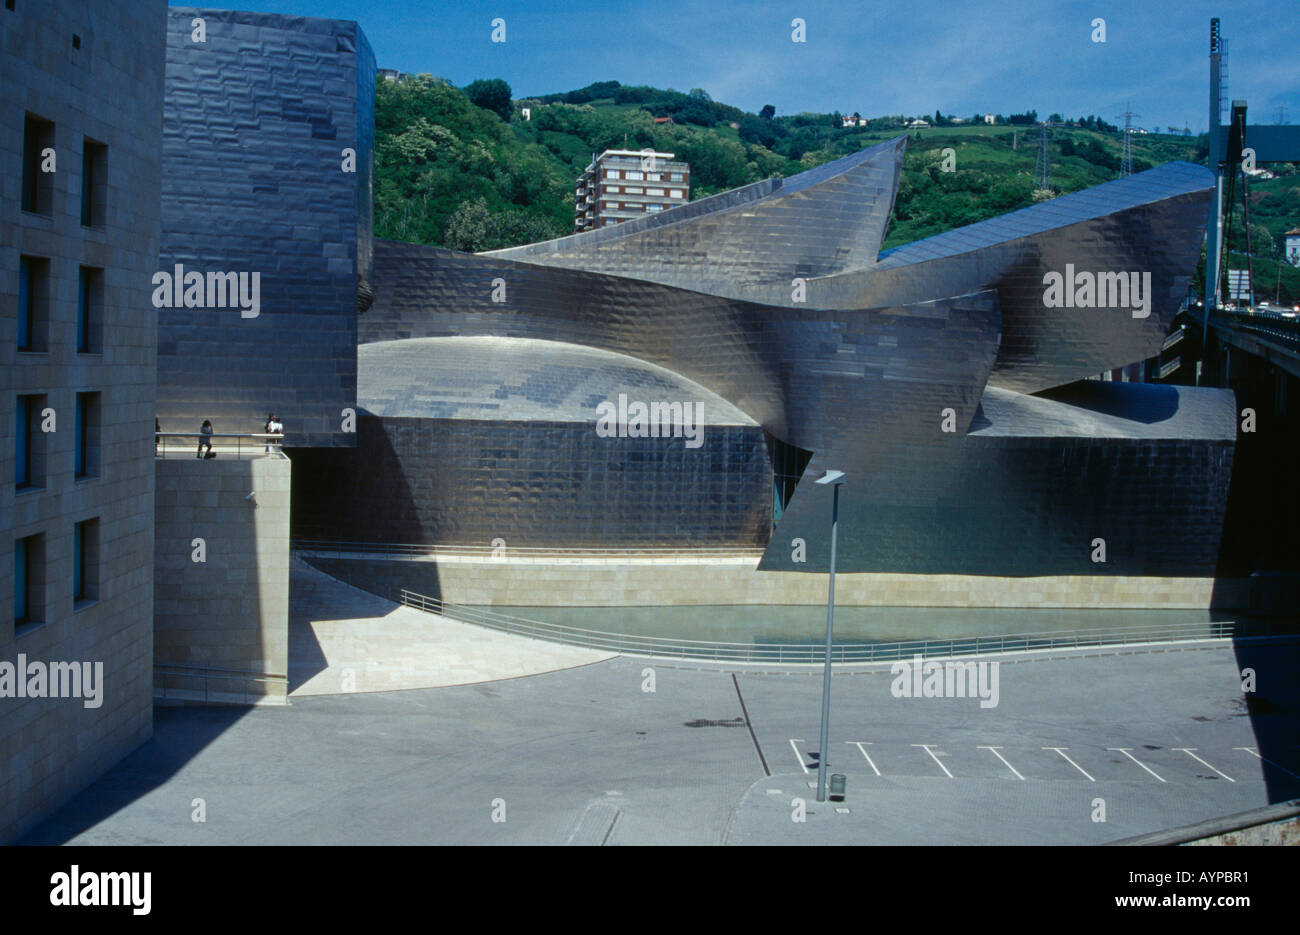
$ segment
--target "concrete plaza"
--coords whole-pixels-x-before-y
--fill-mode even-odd
[[[843,671],[834,678],[830,768],[849,777],[845,802],[817,804],[813,788],[821,681],[816,667],[727,669],[617,656],[529,677],[402,691],[293,696],[287,707],[156,709],[154,738],[26,837],[24,843],[131,844],[725,844],[865,844],[1098,843],[1244,810],[1300,795],[1296,686],[1286,683],[1300,656],[1296,643],[1203,642],[1087,652],[1002,657],[999,706],[983,709],[976,698],[894,698],[886,665]],[[1254,667],[1259,690],[1244,701],[1239,671]],[[201,798],[206,822],[192,820]],[[1101,799],[1106,821],[1095,821]]]

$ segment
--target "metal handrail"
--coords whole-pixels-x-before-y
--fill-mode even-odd
[[[283,682],[287,686],[287,676],[213,667],[203,667],[160,663],[153,666],[154,682],[154,699],[159,700],[169,700],[166,680],[170,678],[202,680],[202,702],[208,704],[210,698],[209,681],[239,681],[245,686],[239,694],[242,703],[249,704],[249,684],[258,682],[271,683]],[[252,697],[263,698],[270,696],[267,691],[256,692]],[[175,688],[180,693],[188,689]],[[179,700],[198,700],[187,697]],[[159,677],[164,681],[160,686]]]
[[[835,643],[831,653],[838,662],[894,661],[919,655],[926,658],[1179,640],[1295,634],[1295,625],[1283,626],[1276,622],[1246,620],[1142,625],[1130,627],[1107,627],[1015,634],[861,643]],[[808,644],[707,641],[613,633],[502,615],[476,607],[447,602],[401,588],[400,601],[404,605],[466,623],[567,644],[640,655],[736,661],[821,662],[825,645],[811,637]]]
[[[211,440],[222,439],[237,439],[234,448],[237,458],[242,457],[245,440],[258,440],[250,443],[255,447],[261,446],[264,450],[260,453],[281,453],[284,433],[216,433],[188,432],[155,432],[155,456],[162,458],[167,457],[167,439]],[[213,451],[230,451],[230,445],[222,446],[210,445]],[[196,452],[199,445],[195,444]]]

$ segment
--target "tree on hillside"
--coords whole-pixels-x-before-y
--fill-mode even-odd
[[[462,201],[455,211],[448,219],[443,238],[443,245],[451,249],[467,252],[476,252],[483,249],[488,239],[490,218],[485,199],[479,197],[472,200]]]
[[[678,123],[690,123],[709,128],[715,124],[715,116],[705,103],[699,100],[692,100],[679,107],[669,109],[668,116],[672,116]]]
[[[761,118],[770,120],[774,118],[775,114],[775,107],[770,104],[765,104],[759,113],[759,117]]]
[[[739,138],[746,142],[755,143],[770,148],[776,141],[778,137],[777,128],[771,121],[749,115],[745,115],[739,123]]]
[[[516,208],[493,214],[482,195],[462,201],[448,218],[442,239],[443,245],[451,249],[466,252],[476,252],[551,239],[568,232],[566,228]]]
[[[509,85],[501,78],[475,80],[464,89],[471,102],[482,108],[496,113],[504,120],[509,121],[512,113],[511,95],[512,91]]]

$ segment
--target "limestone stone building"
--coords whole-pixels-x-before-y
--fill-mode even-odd
[[[165,0],[7,0],[0,13],[0,355],[0,599],[7,615],[0,627],[0,842],[13,840],[152,735],[155,320],[148,284],[157,264],[160,224],[160,154],[166,9]]]

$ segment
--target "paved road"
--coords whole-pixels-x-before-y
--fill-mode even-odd
[[[289,707],[239,710],[158,709],[154,739],[28,836],[24,843],[604,843],[1078,843],[1108,840],[1233,812],[1300,795],[1300,703],[1294,677],[1300,646],[1275,644],[1243,650],[1220,643],[1168,652],[1002,661],[998,707],[983,708],[972,698],[894,698],[887,668],[835,676],[830,766],[848,775],[847,814],[815,803],[804,768],[815,762],[821,680],[816,671],[720,671],[624,657],[559,672],[487,684],[396,692],[296,698]],[[1259,687],[1249,708],[1241,693],[1239,670],[1254,667]],[[804,822],[791,821],[793,798],[805,798],[810,814]],[[196,799],[204,799],[207,822],[192,822]],[[1105,799],[1107,822],[1094,822],[1097,798]]]

